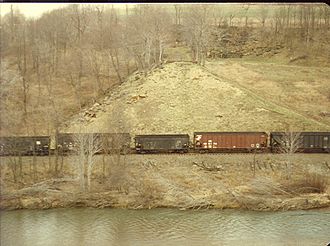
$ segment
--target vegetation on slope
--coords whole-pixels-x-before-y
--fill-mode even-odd
[[[137,74],[130,77],[127,81],[117,88],[96,108],[85,111],[83,124],[80,116],[74,120],[67,123],[68,127],[67,131],[77,132],[82,126],[86,126],[89,131],[97,130],[103,132],[110,132],[114,130],[118,132],[127,131],[133,134],[182,133],[188,133],[192,136],[193,131],[282,131],[290,128],[307,131],[320,130],[329,130],[329,125],[318,121],[283,106],[277,104],[268,98],[264,98],[240,87],[238,83],[247,84],[251,82],[244,77],[239,77],[240,72],[231,73],[231,77],[226,78],[226,73],[221,71],[232,71],[234,66],[230,64],[220,64],[212,63],[213,67],[207,63],[205,68],[188,62],[177,62],[166,64],[159,68],[153,70],[145,77]],[[221,77],[215,75],[205,69],[209,67],[214,69],[215,65],[221,68],[217,70]],[[88,114],[89,110],[95,114]]]
[[[328,54],[329,50],[329,8],[326,4],[304,5],[260,5],[256,4],[228,5],[146,5],[129,5],[120,11],[112,5],[92,5],[72,5],[49,12],[37,19],[29,19],[24,16],[13,6],[12,11],[1,19],[1,125],[1,135],[21,134],[25,135],[38,134],[50,134],[56,130],[63,121],[80,112],[82,108],[92,105],[119,84],[123,82],[128,75],[137,70],[145,74],[156,65],[167,61],[189,60],[204,66],[207,59],[238,57],[276,57],[286,53],[286,57],[278,58],[294,64],[321,66],[329,64]],[[329,113],[322,110],[323,116]]]

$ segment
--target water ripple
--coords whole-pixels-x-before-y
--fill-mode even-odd
[[[0,213],[1,223],[1,245],[70,245],[74,246],[91,245],[141,246],[156,245],[187,245],[191,246],[198,245],[326,245],[330,240],[330,213],[323,211],[260,212],[237,211],[229,210],[222,211],[218,210],[196,211],[180,211],[172,209],[135,210],[113,209],[84,209],[58,209],[41,211],[33,210],[9,211]]]

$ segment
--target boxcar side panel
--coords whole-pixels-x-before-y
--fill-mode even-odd
[[[194,132],[194,145],[195,149],[215,151],[220,150],[242,150],[261,149],[267,147],[267,143],[268,135],[263,132],[215,132],[211,133],[205,132]]]
[[[330,132],[301,132],[300,134],[301,138],[300,145],[298,149],[297,148],[297,152],[304,152],[329,153],[330,151],[330,146],[329,142],[330,136]],[[280,146],[284,144],[285,140],[285,132],[272,132],[271,135],[271,147],[273,152],[279,152],[280,150]]]
[[[189,146],[189,135],[139,135],[135,137],[135,142],[136,150],[138,153],[149,152],[178,152],[182,151],[186,152],[188,150]]]

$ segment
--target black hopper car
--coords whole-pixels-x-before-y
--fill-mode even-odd
[[[57,147],[59,154],[70,154],[74,153],[77,147],[85,141],[88,141],[89,137],[93,137],[94,141],[99,145],[100,149],[98,153],[101,154],[105,154],[118,153],[125,154],[129,153],[130,149],[130,144],[131,138],[129,133],[59,133],[57,136]]]
[[[330,132],[294,132],[290,133],[282,132],[270,132],[270,144],[271,152],[276,153],[281,152],[282,146],[287,146],[288,149],[291,144],[296,146],[296,152],[307,153],[330,153]]]
[[[290,141],[289,134],[299,136],[295,140],[296,147],[294,152],[313,153],[330,153],[330,132],[302,132],[298,133],[272,132],[268,134],[265,132],[195,132],[192,143],[191,142],[188,134],[171,134],[149,135],[135,135],[135,148],[130,149],[131,141],[131,135],[128,133],[60,133],[53,137],[47,136],[22,136],[0,137],[0,156],[17,156],[34,155],[38,156],[55,154],[64,155],[72,154],[76,152],[78,146],[88,139],[87,136],[93,136],[94,141],[99,145],[99,149],[98,154],[119,154],[137,153],[141,154],[152,153],[186,153],[191,152],[195,153],[216,152],[230,153],[257,152],[265,153],[269,152],[276,153],[281,153],[290,146]]]
[[[66,154],[73,153],[75,149],[76,145],[74,135],[73,133],[61,133],[57,135],[57,141],[56,139],[57,147],[57,148],[60,154]]]
[[[137,153],[163,153],[161,152],[170,153],[187,153],[189,149],[189,134],[168,134],[166,135],[139,135],[135,136],[135,149]]]
[[[11,137],[1,137],[0,140],[0,153],[3,157],[8,155],[13,156],[38,155],[38,156],[45,155],[49,155],[50,137],[48,136],[13,136]]]

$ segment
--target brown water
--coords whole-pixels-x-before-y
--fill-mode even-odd
[[[278,212],[260,212],[225,210],[189,211],[181,211],[173,209],[134,210],[116,209],[99,209],[84,208],[78,209],[29,210],[13,211],[1,211],[1,246],[10,245],[55,245],[80,245],[112,245],[116,246],[127,245],[142,246],[153,245],[157,246],[186,245],[192,246],[197,245],[280,245],[327,245],[330,241],[330,211],[300,211]]]

